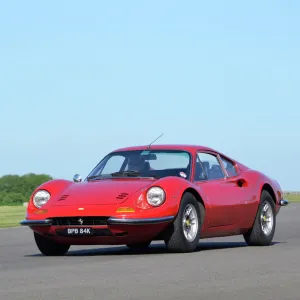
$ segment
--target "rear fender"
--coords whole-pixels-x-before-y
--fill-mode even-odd
[[[283,200],[283,192],[278,182],[269,178],[265,176],[264,180],[260,185],[260,196],[264,189],[268,191],[271,195],[274,200],[275,204],[275,209],[277,215],[280,210],[281,206],[279,201]]]
[[[261,200],[261,196],[262,192],[264,189],[268,190],[273,198],[276,205],[276,212],[277,214],[280,208],[279,203],[279,202],[282,198],[283,194],[280,186],[277,181],[271,179],[262,173],[258,171],[252,170],[248,170],[247,173],[248,180],[252,182],[251,186],[253,186],[252,194],[255,198],[255,201],[253,203],[253,207],[254,211],[252,210],[251,209],[253,216],[253,223],[257,214]]]

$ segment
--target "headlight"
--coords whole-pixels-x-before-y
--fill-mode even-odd
[[[36,207],[39,208],[48,202],[50,198],[50,193],[45,190],[40,190],[36,192],[33,198],[33,202]]]
[[[149,189],[147,193],[147,200],[150,205],[155,206],[160,206],[165,200],[165,193],[163,189],[159,187],[153,187]]]

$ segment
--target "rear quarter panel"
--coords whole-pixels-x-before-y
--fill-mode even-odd
[[[271,196],[275,196],[276,212],[277,214],[279,210],[279,202],[282,197],[282,191],[280,186],[278,182],[270,178],[264,174],[260,172],[255,170],[247,169],[240,174],[240,177],[246,180],[248,184],[245,188],[245,191],[248,195],[248,200],[246,204],[245,213],[245,217],[242,222],[241,227],[244,228],[248,228],[252,227],[254,221],[259,207],[262,190],[265,188],[270,189],[275,193]]]

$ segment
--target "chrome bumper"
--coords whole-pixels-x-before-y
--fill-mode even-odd
[[[22,220],[19,224],[23,226],[51,226],[52,224],[52,220],[50,219],[47,219],[43,220]]]
[[[289,201],[285,199],[283,199],[279,201],[279,205],[282,206],[287,206],[289,203]]]
[[[138,219],[124,218],[120,218],[110,217],[107,221],[107,225],[147,225],[164,223],[173,221],[175,217],[173,216],[166,216],[168,217],[154,218],[146,218],[142,219],[142,218]],[[43,220],[23,220],[18,224],[25,226],[51,226],[54,222],[50,219],[45,219]]]
[[[167,216],[169,217],[153,218],[149,218],[141,219],[143,218],[137,219],[133,219],[129,218],[125,219],[121,218],[116,218],[112,217],[107,220],[107,223],[110,225],[143,225],[158,224],[162,223],[169,222],[173,221],[175,217],[173,216]]]

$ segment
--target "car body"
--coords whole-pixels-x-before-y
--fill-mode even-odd
[[[28,226],[33,230],[37,246],[44,255],[60,255],[66,253],[71,245],[126,245],[133,248],[147,247],[153,240],[164,240],[169,250],[176,252],[191,252],[197,247],[199,239],[237,235],[243,235],[248,245],[269,245],[274,235],[277,215],[281,207],[287,205],[288,201],[283,199],[283,193],[278,182],[258,171],[253,170],[239,162],[211,148],[194,145],[153,145],[122,148],[113,151],[103,158],[83,182],[77,174],[72,181],[57,179],[46,182],[36,188],[31,197],[27,208],[26,219],[20,222],[21,225]]]

